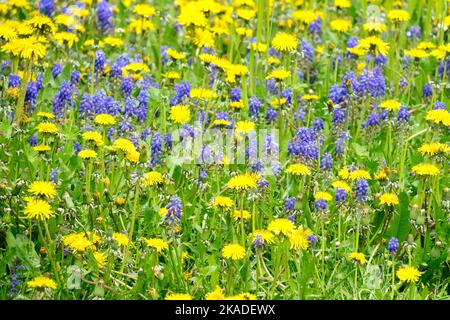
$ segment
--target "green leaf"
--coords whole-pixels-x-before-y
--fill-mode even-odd
[[[399,206],[400,216],[397,228],[397,237],[400,242],[405,241],[407,238],[408,234],[410,230],[410,223],[409,221],[410,217],[409,202],[409,198],[406,192],[402,192],[399,196]]]

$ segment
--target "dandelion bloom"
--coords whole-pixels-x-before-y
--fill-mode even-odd
[[[70,248],[79,252],[83,252],[89,249],[95,249],[94,242],[88,239],[87,235],[83,232],[79,233],[73,233],[62,237],[61,240],[64,245]]]
[[[56,289],[57,287],[57,285],[55,281],[47,277],[42,276],[38,276],[27,282],[27,286],[30,288],[45,288]]]
[[[290,233],[288,237],[290,242],[290,248],[295,250],[300,249],[307,249],[310,245],[310,241],[308,237],[313,234],[311,230],[307,228],[307,229],[300,227],[299,229],[295,229],[292,233]]]
[[[404,50],[405,55],[406,55],[410,57],[419,59],[424,58],[429,56],[429,54],[424,50],[422,49],[415,48],[408,50]]]
[[[223,196],[218,196],[214,198],[213,205],[215,208],[219,207],[223,209],[227,209],[233,207],[234,203],[234,202],[231,198]]]
[[[293,20],[294,19],[301,22],[305,24],[309,24],[315,20],[317,19],[317,14],[312,10],[297,10],[292,13]]]
[[[94,150],[87,149],[80,151],[78,154],[79,157],[83,159],[88,159],[97,157],[97,153]]]
[[[98,252],[94,252],[93,254],[99,268],[103,268],[106,264],[107,256],[105,253]]]
[[[59,131],[57,126],[53,123],[48,122],[45,122],[41,123],[36,127],[38,131],[38,132],[43,133],[55,134],[56,133]]]
[[[282,32],[276,34],[272,41],[272,46],[277,50],[281,52],[288,52],[292,51],[296,49],[298,44],[297,39],[294,35],[288,33]]]
[[[349,174],[349,178],[352,180],[356,180],[363,179],[370,180],[371,178],[370,173],[367,171],[363,169],[357,169],[355,170],[350,172]]]
[[[330,193],[326,192],[325,192],[319,191],[321,192],[317,192],[314,196],[315,200],[322,199],[326,201],[331,201],[332,199],[332,197]]]
[[[182,53],[170,48],[168,48],[166,52],[168,56],[176,60],[181,60],[186,58],[186,53]]]
[[[192,296],[190,294],[178,293],[169,293],[165,298],[165,300],[192,300]]]
[[[52,113],[46,112],[38,112],[37,115],[38,116],[49,119],[53,119],[55,117]]]
[[[311,174],[311,172],[309,168],[305,165],[301,164],[291,164],[286,170],[287,173],[290,173],[296,176],[306,176]]]
[[[411,282],[416,282],[419,280],[420,274],[419,270],[417,268],[410,266],[404,266],[400,268],[399,268],[396,273],[397,276],[401,281],[410,283]]]
[[[28,219],[44,220],[54,215],[54,213],[51,208],[50,203],[49,205],[46,201],[39,199],[30,199],[26,204],[24,211],[27,216]]]
[[[352,189],[351,188],[345,181],[337,180],[332,183],[332,186],[337,189],[342,189],[348,192]]]
[[[52,149],[47,145],[40,145],[33,147],[33,150],[39,152],[51,151],[50,150]]]
[[[244,219],[249,219],[251,216],[249,211],[245,210],[234,210],[233,215],[233,216],[235,219],[239,219],[240,218],[246,220]]]
[[[347,20],[343,19],[335,19],[330,22],[331,29],[335,31],[341,32],[345,32],[351,29],[352,28],[352,24]]]
[[[283,218],[278,218],[271,221],[266,229],[272,232],[276,235],[280,235],[280,234],[288,236],[294,229],[294,225],[289,219]]]
[[[394,193],[385,193],[381,195],[379,199],[381,204],[385,204],[389,206],[391,206],[399,204],[399,200],[397,195]]]
[[[290,71],[284,70],[286,69],[278,68],[280,69],[276,69],[271,72],[266,76],[266,80],[268,80],[272,78],[279,80],[283,80],[287,78],[291,75]]]
[[[259,229],[252,232],[251,237],[254,239],[259,236],[261,241],[265,244],[270,244],[274,243],[274,239],[275,237],[273,233],[268,230],[264,229]]]
[[[438,167],[432,164],[422,163],[423,164],[419,164],[412,167],[412,172],[418,175],[423,176],[433,176],[438,175],[440,171]]]
[[[334,0],[334,6],[338,8],[345,9],[350,7],[351,5],[351,4],[350,0]]]
[[[163,250],[168,249],[168,243],[165,241],[161,239],[157,238],[148,238],[150,239],[145,239],[147,246],[154,248],[157,252],[161,252]]]
[[[398,101],[391,99],[384,101],[381,103],[380,104],[380,108],[389,110],[390,111],[394,111],[399,109],[400,108],[400,104]]]
[[[126,234],[114,232],[113,235],[114,240],[116,240],[117,241],[119,245],[123,246],[127,246],[129,243],[129,239]]]
[[[32,36],[27,38],[18,38],[10,41],[3,45],[0,49],[4,52],[10,53],[15,56],[25,59],[29,59],[33,57],[35,59],[43,58],[46,53],[46,46],[36,37]]]
[[[87,131],[82,134],[82,138],[86,141],[93,141],[97,146],[101,146],[104,144],[102,135],[98,132],[94,131]]]
[[[169,119],[173,121],[178,124],[183,124],[188,122],[190,118],[190,111],[188,106],[182,105],[176,105],[178,106],[173,106],[170,111],[170,115]]]
[[[132,142],[132,141],[129,140],[124,138],[119,138],[114,141],[113,146],[118,149],[126,153],[135,152],[136,150],[136,148]]]
[[[94,122],[101,125],[114,125],[116,121],[115,121],[114,117],[108,114],[99,114],[95,117]]]
[[[363,24],[363,28],[365,31],[381,33],[384,32],[386,32],[387,28],[385,24],[381,22],[371,21],[368,22]]]
[[[238,260],[243,259],[245,256],[245,248],[238,244],[228,244],[227,246],[226,244],[222,250],[222,253],[223,257],[227,259]]]
[[[379,38],[374,36],[369,36],[371,37],[364,38],[360,40],[358,45],[355,48],[361,49],[366,51],[370,50],[374,52],[374,54],[378,55],[379,54],[386,56],[388,52],[389,47],[388,44]]]
[[[301,100],[309,101],[312,100],[319,100],[320,97],[318,95],[312,94],[304,94],[301,98]]]
[[[136,4],[134,7],[134,8],[133,12],[142,17],[150,17],[154,15],[155,13],[155,9],[154,7],[147,4]]]
[[[146,186],[152,186],[159,185],[164,183],[164,180],[162,174],[156,171],[150,171],[152,172],[145,173],[143,177],[143,184]]]
[[[205,300],[223,300],[225,299],[225,295],[223,294],[223,290],[217,285],[214,291],[211,292],[205,295]]]
[[[56,188],[54,184],[50,182],[44,181],[34,181],[30,186],[28,190],[28,192],[32,193],[34,195],[39,196],[43,196],[50,199],[55,197],[56,193]]]
[[[190,96],[193,98],[205,99],[216,98],[217,96],[217,94],[215,92],[208,88],[192,88],[190,92]]]
[[[407,11],[399,9],[392,9],[394,10],[390,10],[387,15],[389,19],[390,19],[396,22],[405,22],[409,20],[410,19],[410,15]]]
[[[243,121],[238,121],[236,124],[236,128],[235,128],[237,133],[242,134],[248,133],[254,131],[256,126],[255,123],[250,121],[245,120]]]
[[[229,188],[239,191],[243,191],[255,188],[257,187],[257,183],[258,177],[257,175],[248,173],[243,173],[245,174],[240,174],[233,177],[229,180],[228,185]]]
[[[450,150],[450,146],[446,144],[442,143],[432,143],[428,144],[424,144],[417,150],[423,155],[425,155],[426,154],[431,156],[434,155],[438,154],[440,152],[444,153],[448,153]]]
[[[353,252],[348,256],[349,260],[353,260],[359,262],[360,264],[364,264],[368,262],[367,261],[363,253],[355,252]]]
[[[426,119],[426,120],[431,121],[437,124],[441,123],[445,126],[450,126],[450,112],[444,109],[435,109],[427,112]]]

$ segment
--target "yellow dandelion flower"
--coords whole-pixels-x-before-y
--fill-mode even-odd
[[[405,49],[404,51],[405,55],[409,56],[410,57],[416,58],[418,59],[427,57],[429,55],[425,50],[416,48],[412,48],[414,49],[407,50]]]
[[[167,55],[176,60],[180,60],[185,59],[187,55],[186,53],[182,53],[170,48],[168,48],[166,52],[167,54]]]
[[[33,37],[15,39],[3,45],[1,49],[3,52],[10,53],[14,55],[24,59],[31,59],[29,58],[39,59],[44,57],[46,53],[46,47],[37,37],[31,36]]]
[[[210,89],[208,88],[193,88],[192,90],[191,88],[190,96],[193,98],[205,99],[216,98],[217,96],[217,94]]]
[[[38,112],[37,115],[38,116],[49,119],[53,119],[55,117],[52,113],[46,112]]]
[[[440,143],[433,142],[435,143],[425,144],[424,144],[417,150],[423,155],[425,155],[426,154],[431,156],[434,155],[438,154],[440,152],[444,153],[448,152],[450,147],[446,144]]]
[[[154,15],[156,11],[154,7],[148,4],[136,4],[134,7],[133,12],[142,17],[150,17]]]
[[[244,19],[244,20],[248,21],[252,19],[256,16],[256,11],[252,9],[241,9],[243,8],[236,10],[236,15],[240,18]]]
[[[243,120],[245,121],[238,121],[236,124],[236,128],[235,126],[236,133],[241,134],[245,134],[250,132],[255,131],[256,126],[255,123],[247,120]]]
[[[427,50],[436,48],[436,45],[434,43],[427,41],[423,41],[421,42],[417,45],[417,49],[420,49]]]
[[[315,200],[322,199],[326,201],[331,201],[332,199],[332,197],[330,193],[326,192],[325,192],[319,191],[321,192],[317,192],[314,196]]]
[[[389,206],[391,206],[399,204],[399,200],[397,195],[394,193],[385,193],[381,195],[379,199],[381,204],[385,204]]]
[[[270,244],[274,243],[275,239],[275,235],[271,232],[265,229],[258,229],[253,232],[252,232],[251,236],[254,242],[259,235],[261,241],[265,244]]]
[[[311,172],[309,168],[306,165],[302,164],[290,164],[286,170],[287,173],[290,173],[296,176],[306,176],[311,174]]]
[[[341,180],[337,180],[333,182],[332,185],[335,189],[342,189],[348,192],[352,189],[351,188],[347,182]]]
[[[334,6],[338,8],[345,9],[350,7],[351,5],[351,4],[350,0],[334,0]]]
[[[188,106],[184,105],[177,105],[172,107],[170,111],[170,115],[169,119],[173,121],[178,124],[184,124],[190,121],[190,110]]]
[[[38,276],[27,282],[27,286],[30,288],[43,288],[56,289],[57,287],[57,285],[55,281],[47,277],[43,276]]]
[[[126,153],[129,153],[136,152],[136,148],[132,142],[132,141],[129,140],[124,138],[119,138],[114,141],[113,146],[118,149]]]
[[[192,3],[181,7],[181,10],[179,15],[177,19],[178,23],[186,27],[190,26],[191,25],[203,27],[207,25],[208,22],[205,15],[195,4],[196,3]]]
[[[370,180],[371,178],[371,176],[369,172],[363,169],[358,169],[351,171],[349,174],[349,178],[352,180],[356,180],[363,179]]]
[[[223,300],[225,299],[225,295],[223,294],[223,290],[218,286],[216,286],[215,290],[205,295],[205,300]]]
[[[302,95],[301,99],[307,101],[315,100],[319,100],[320,97],[318,95],[312,94],[305,94],[303,95]]]
[[[181,74],[179,72],[175,71],[169,71],[161,75],[165,78],[168,79],[181,79]]]
[[[366,31],[370,32],[374,32],[379,33],[386,32],[387,28],[385,24],[381,22],[371,21],[368,22],[363,24],[363,29]]]
[[[240,218],[245,220],[250,218],[251,216],[250,212],[246,210],[234,210],[233,215],[234,218],[236,219],[240,219]]]
[[[54,213],[51,208],[50,203],[49,205],[46,201],[39,199],[29,199],[29,202],[28,200],[24,209],[24,213],[26,214],[28,219],[44,220],[54,215]]]
[[[293,51],[297,48],[298,42],[296,37],[292,34],[282,32],[276,34],[271,43],[272,47],[281,52],[289,52]]]
[[[330,22],[331,29],[335,31],[342,32],[346,32],[352,28],[352,24],[347,20],[343,19],[335,19]]]
[[[297,10],[292,13],[293,20],[294,19],[304,24],[309,24],[315,20],[317,19],[317,13],[312,10]]]
[[[47,145],[38,145],[34,147],[33,146],[33,150],[39,152],[51,151],[50,150],[52,149]]]
[[[308,248],[310,245],[310,241],[308,237],[313,234],[311,230],[307,228],[306,230],[302,227],[301,227],[297,229],[296,229],[291,233],[288,236],[290,244],[290,248],[296,250],[300,249],[304,250]]]
[[[94,122],[101,125],[114,125],[116,121],[115,121],[114,117],[108,114],[99,114],[95,117]]]
[[[242,100],[238,101],[234,101],[230,102],[229,106],[234,109],[242,109],[244,106],[244,104]]]
[[[388,52],[389,47],[388,44],[379,38],[374,36],[371,36],[366,38],[360,39],[359,43],[355,48],[361,49],[366,51],[369,50],[373,52],[376,55],[380,54],[386,56]]]
[[[387,15],[389,19],[394,21],[395,22],[405,22],[409,20],[410,19],[410,15],[407,11],[399,9],[392,9],[394,10],[390,10]]]
[[[291,72],[284,69],[280,68],[275,70],[274,70],[271,72],[266,76],[266,80],[268,80],[272,78],[278,80],[283,80],[291,76]]]
[[[348,255],[349,260],[351,260],[359,262],[361,264],[366,264],[367,262],[367,261],[363,253],[355,252],[354,252]]]
[[[113,235],[114,240],[116,240],[117,241],[119,245],[123,246],[127,246],[128,245],[130,241],[127,235],[120,233],[114,232]]]
[[[169,293],[165,298],[165,300],[192,300],[192,296],[190,294],[178,293]]]
[[[94,243],[88,239],[88,235],[83,232],[79,233],[73,233],[62,237],[61,240],[64,245],[78,252],[83,252],[87,250],[94,249],[95,249]]]
[[[95,158],[97,157],[97,153],[94,150],[86,149],[81,151],[78,154],[79,157],[83,159],[88,159]]]
[[[99,252],[94,252],[93,254],[96,262],[98,266],[98,268],[103,268],[106,264],[107,259],[107,255],[105,253]]]
[[[434,109],[429,111],[428,111],[425,119],[429,121],[431,121],[437,124],[441,123],[445,126],[450,126],[450,112],[444,109]]]
[[[219,207],[223,209],[228,209],[234,206],[234,202],[231,198],[224,196],[218,196],[214,198],[213,205],[215,208]]]
[[[396,275],[401,281],[410,283],[411,282],[417,282],[419,279],[421,274],[420,273],[418,269],[412,266],[403,266],[397,270]]]
[[[164,180],[162,174],[156,171],[150,171],[152,172],[145,173],[143,178],[143,182],[144,186],[152,186],[159,185],[164,183]]]
[[[86,141],[93,141],[97,146],[101,146],[104,144],[102,135],[98,132],[94,131],[87,131],[82,134],[82,138]]]
[[[422,163],[423,164],[419,164],[412,167],[412,172],[420,176],[435,176],[439,174],[440,172],[439,168],[436,166],[432,164]]]
[[[270,222],[267,228],[267,230],[271,231],[272,232],[276,235],[284,235],[288,236],[294,229],[294,225],[289,219],[283,218],[276,218]]]
[[[230,179],[227,185],[228,187],[237,191],[243,191],[256,188],[257,186],[257,182],[259,178],[260,177],[252,173],[243,173],[245,174],[240,174],[235,176]]]
[[[51,182],[43,181],[34,181],[30,186],[28,190],[28,192],[29,192],[36,196],[43,196],[50,199],[54,198],[56,195],[56,189],[55,185]]]
[[[145,239],[147,246],[154,248],[158,253],[164,250],[168,249],[168,243],[165,241],[161,239],[157,238],[151,238],[149,239]]]
[[[40,133],[45,133],[54,134],[58,132],[59,131],[57,126],[53,123],[47,122],[42,122],[44,123],[40,123],[36,128]]]
[[[223,247],[222,252],[222,256],[227,259],[238,260],[243,259],[245,256],[245,248],[238,244],[228,244]]]

